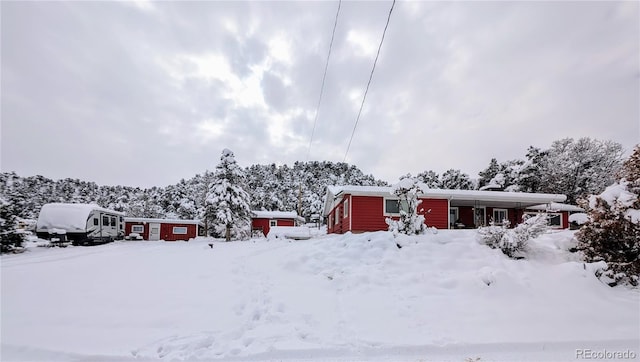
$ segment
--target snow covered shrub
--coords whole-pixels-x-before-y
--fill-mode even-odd
[[[5,200],[4,198],[0,197],[0,253],[6,253],[15,252],[21,249],[23,241],[23,235],[17,232],[16,223],[16,217],[14,213],[12,205]]]
[[[511,258],[523,258],[527,248],[529,240],[537,237],[547,231],[547,215],[542,213],[532,217],[525,215],[523,222],[512,229],[509,229],[509,223],[506,219],[502,224],[492,224],[486,227],[480,227],[477,231],[480,239],[487,245],[492,248],[501,249],[504,254]]]
[[[395,235],[400,233],[411,235],[423,234],[426,230],[425,219],[424,215],[418,214],[418,207],[422,201],[418,199],[418,194],[423,191],[424,184],[421,183],[418,178],[412,177],[408,174],[401,177],[399,182],[392,186],[391,193],[398,196],[398,207],[400,215],[399,220],[394,220],[390,218],[386,218],[385,222],[389,225],[389,230]]]
[[[576,234],[579,243],[578,250],[582,251],[587,262],[605,261],[608,267],[595,272],[598,277],[612,286],[620,284],[628,284],[637,287],[640,283],[640,146],[636,146],[634,152],[624,164],[619,174],[620,180],[608,187],[599,195],[590,196],[584,206],[588,209],[589,219]]]

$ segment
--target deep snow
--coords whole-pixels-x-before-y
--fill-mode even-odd
[[[395,239],[387,232],[323,236],[304,241],[258,239],[244,242],[216,242],[209,248],[210,239],[175,242],[126,241],[91,247],[33,248],[23,254],[2,256],[1,361],[25,360],[112,361],[161,359],[174,360],[299,360],[450,361],[576,360],[576,348],[632,352],[640,359],[640,300],[638,290],[608,287],[593,277],[593,265],[584,265],[575,255],[565,251],[572,245],[573,231],[547,233],[531,244],[528,260],[509,260],[501,252],[479,244],[471,230],[440,231],[436,234]]]

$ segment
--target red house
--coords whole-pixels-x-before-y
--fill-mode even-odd
[[[125,217],[125,236],[129,236],[132,233],[137,233],[145,240],[163,240],[167,241],[188,240],[195,237],[204,235],[204,224],[198,220],[155,219],[153,218],[139,218]]]
[[[548,204],[544,204],[527,207],[525,214],[534,214],[544,212],[548,215],[549,224],[551,228],[561,229],[565,229],[569,228],[569,215],[573,213],[579,212],[583,213],[586,210],[574,205],[554,203],[550,203]]]
[[[524,214],[533,211],[526,208],[536,205],[562,202],[566,200],[566,195],[551,194],[464,190],[429,189],[418,197],[423,201],[418,207],[418,213],[424,215],[426,224],[440,229],[461,228],[471,228],[486,225],[493,220],[509,220],[512,226],[521,221]],[[386,217],[398,218],[403,206],[391,192],[391,187],[367,186],[328,186],[323,214],[327,219],[327,233],[361,232],[387,230]],[[566,228],[568,224],[563,222],[561,227]]]
[[[269,232],[271,226],[298,226],[304,224],[305,220],[304,218],[299,216],[295,211],[288,212],[278,211],[252,211],[252,232],[261,232],[266,236]]]

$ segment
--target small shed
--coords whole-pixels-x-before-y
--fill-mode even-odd
[[[197,236],[204,236],[204,224],[199,220],[162,219],[148,218],[141,218],[125,217],[125,235],[129,236],[131,233],[139,234],[143,240],[156,240],[173,241],[182,240],[186,241]]]
[[[295,211],[252,211],[252,232],[262,232],[263,236],[269,235],[270,227],[279,226],[298,226],[305,223],[305,219],[297,214]]]

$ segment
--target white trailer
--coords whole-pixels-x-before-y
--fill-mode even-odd
[[[39,238],[51,240],[58,239],[57,241],[71,241],[74,245],[83,244],[93,244],[110,242],[124,238],[124,213],[106,209],[94,204],[49,203],[42,206],[36,226],[36,233]]]

